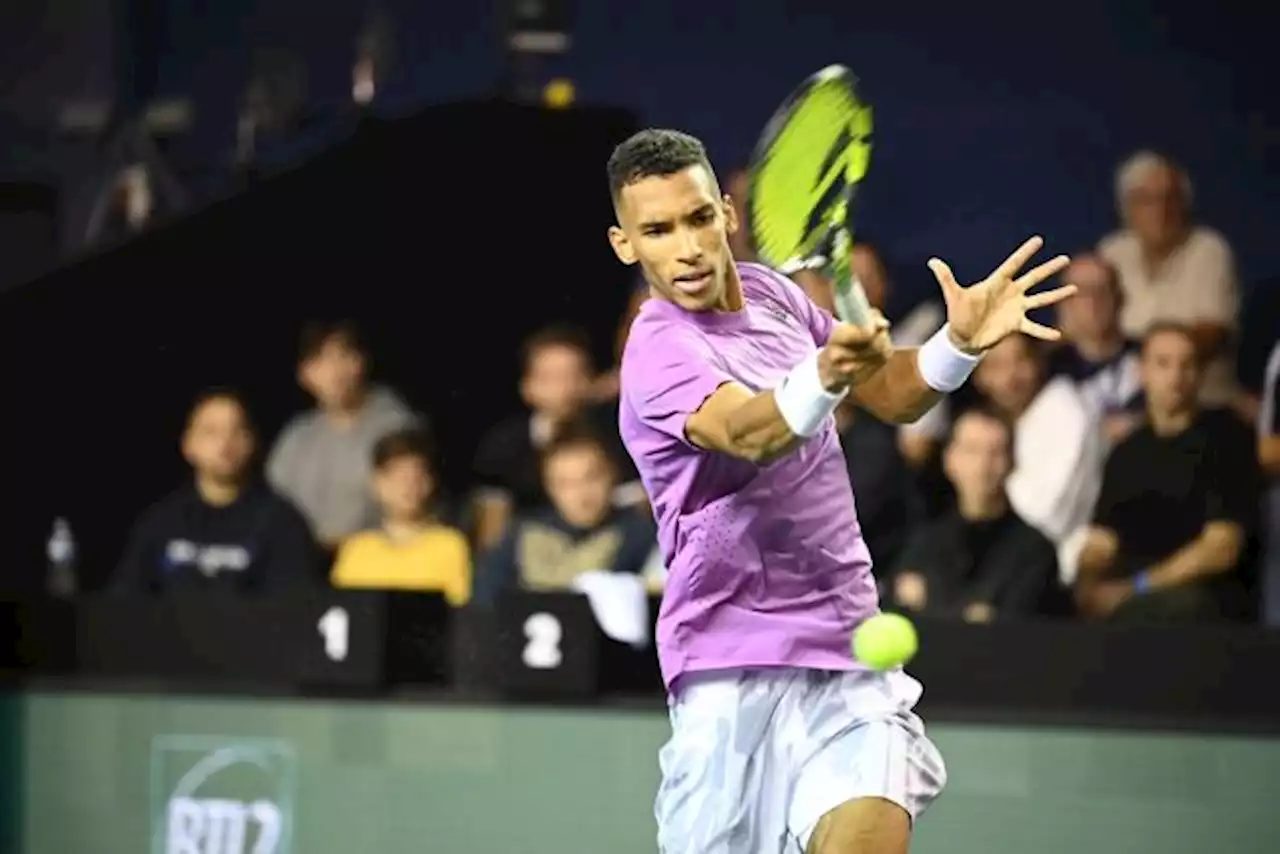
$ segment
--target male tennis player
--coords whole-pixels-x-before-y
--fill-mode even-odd
[[[1068,264],[1061,256],[1017,276],[1042,243],[1030,239],[984,281],[964,289],[941,260],[929,261],[947,304],[949,324],[918,350],[893,349],[882,317],[869,329],[842,324],[812,305],[793,283],[761,265],[734,263],[727,238],[739,225],[729,198],[721,194],[701,142],[677,131],[647,129],[618,146],[607,166],[617,221],[608,236],[623,263],[640,264],[652,291],[631,328],[621,364],[620,428],[652,502],[669,575],[657,631],[660,661],[669,696],[673,735],[661,753],[662,783],[656,805],[662,854],[904,854],[913,821],[941,791],[947,774],[913,709],[922,687],[901,671],[878,673],[859,667],[850,651],[851,632],[877,609],[876,589],[831,413],[847,395],[887,420],[911,421],[965,381],[985,350],[1012,333],[1054,340],[1059,333],[1026,319],[1028,309],[1055,303],[1074,292],[1070,286],[1028,297],[1026,291]]]

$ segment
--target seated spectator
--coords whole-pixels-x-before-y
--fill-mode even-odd
[[[1243,617],[1247,612],[1242,572],[1248,566],[1250,538],[1255,533],[1259,502],[1259,473],[1249,430],[1225,410],[1202,410],[1196,401],[1201,373],[1193,332],[1180,326],[1161,324],[1149,331],[1142,350],[1142,381],[1147,403],[1147,421],[1114,449],[1108,459],[1094,522],[1088,530],[1080,557],[1076,593],[1081,609],[1090,616],[1140,621],[1200,621]]]
[[[1048,364],[1050,376],[1061,376],[1073,381],[1083,396],[1099,414],[1104,434],[1111,445],[1123,438],[1142,420],[1142,406],[1139,373],[1139,342],[1126,338],[1120,326],[1123,297],[1114,268],[1099,256],[1086,254],[1075,257],[1062,274],[1062,280],[1077,285],[1079,293],[1057,306],[1058,321],[1065,342],[1051,353]]]
[[[341,544],[331,577],[334,587],[442,592],[452,605],[463,606],[470,600],[472,571],[470,550],[464,533],[441,522],[435,506],[436,486],[428,441],[421,431],[410,429],[387,434],[374,446],[372,488],[383,518],[379,528],[352,535]]]
[[[301,386],[315,398],[318,407],[294,418],[280,434],[267,462],[267,477],[272,485],[301,509],[321,543],[331,551],[347,536],[378,522],[378,510],[368,490],[372,446],[385,434],[412,425],[417,420],[409,408],[390,390],[367,384],[367,353],[353,324],[343,322],[332,324],[312,324],[304,330],[298,374]]]
[[[144,512],[134,527],[114,579],[114,587],[122,592],[225,588],[240,590],[260,590],[310,586],[319,582],[318,554],[304,519],[290,503],[251,477],[250,464],[256,446],[244,403],[231,391],[211,391],[201,396],[192,407],[181,445],[183,455],[194,471],[193,484],[182,487]]]
[[[1059,565],[1066,581],[1073,577],[1076,541],[1073,537],[1090,519],[1099,486],[1103,459],[1103,444],[1096,414],[1070,380],[1060,377],[1046,379],[1045,355],[1039,344],[1019,334],[1005,339],[989,352],[974,374],[975,385],[1014,427],[1014,468],[1005,487],[1014,511],[1059,546]]]
[[[500,591],[517,586],[530,590],[568,590],[578,575],[591,571],[640,574],[644,570],[656,537],[651,523],[630,509],[616,508],[611,500],[616,478],[611,457],[604,443],[591,434],[574,432],[558,438],[544,450],[542,469],[550,505],[517,516],[496,548],[486,556],[477,579],[477,599],[491,601]]]
[[[1166,321],[1186,324],[1194,335],[1200,357],[1207,366],[1202,391],[1203,403],[1226,406],[1237,398],[1232,353],[1239,312],[1239,297],[1233,254],[1226,240],[1216,231],[1194,223],[1190,215],[1193,189],[1189,176],[1181,167],[1159,154],[1145,150],[1130,157],[1117,169],[1115,193],[1123,228],[1102,239],[1098,251],[1117,271],[1125,299],[1121,317],[1124,334],[1141,340],[1153,324]]]
[[[944,469],[956,493],[956,506],[952,511],[912,532],[892,580],[892,599],[903,609],[962,618],[970,622],[987,622],[997,618],[1063,614],[1068,600],[1060,583],[1054,545],[1013,511],[1004,489],[1012,469],[1013,433],[1010,423],[993,410],[977,406],[958,417],[943,456]]]
[[[524,369],[519,390],[527,411],[498,423],[481,440],[474,464],[474,474],[479,484],[476,513],[478,547],[482,551],[492,548],[503,535],[508,521],[513,514],[530,511],[543,505],[546,500],[540,468],[540,453],[560,432],[584,415],[593,372],[588,341],[584,333],[573,327],[557,326],[538,332],[525,343],[523,357]]]
[[[864,539],[877,566],[894,566],[908,534],[924,514],[913,476],[898,450],[895,427],[881,422],[869,413],[856,407],[842,407],[837,413],[841,444],[846,459],[849,476],[857,498],[858,519]]]

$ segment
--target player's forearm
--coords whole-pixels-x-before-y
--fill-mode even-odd
[[[1147,570],[1145,574],[1150,589],[1162,589],[1180,586],[1227,572],[1235,566],[1239,558],[1243,543],[1243,534],[1236,524],[1224,522],[1210,522],[1200,535],[1169,557]]]
[[[726,422],[725,431],[726,447],[721,449],[735,456],[753,462],[764,464],[784,456],[804,441],[805,437],[794,432],[787,422],[779,408],[774,391],[770,390],[755,395],[731,411]]]
[[[854,392],[857,401],[881,420],[893,423],[910,423],[915,421],[937,404],[944,394],[930,387],[921,374],[918,364],[918,348],[897,348],[878,372],[870,379],[856,388]]]

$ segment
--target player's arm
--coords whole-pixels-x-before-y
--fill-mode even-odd
[[[692,444],[705,450],[716,451],[756,463],[767,463],[788,453],[807,438],[793,430],[780,408],[774,390],[755,394],[739,383],[727,382],[710,395],[698,410],[691,414],[685,424],[685,435]],[[837,406],[844,395],[831,395]]]
[[[981,357],[961,351],[950,339],[948,329],[945,325],[920,348],[894,348],[879,371],[853,389],[853,395],[858,403],[882,420],[891,423],[912,423],[933,408],[945,394],[958,389],[975,369]]]

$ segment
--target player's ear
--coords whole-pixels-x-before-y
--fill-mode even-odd
[[[628,265],[634,265],[638,260],[633,246],[622,228],[616,225],[610,227],[608,231],[608,239],[616,255],[621,262]]]
[[[728,234],[735,234],[741,226],[738,214],[738,209],[733,199],[728,194],[724,194],[722,201],[722,205],[726,222],[726,229]]]

